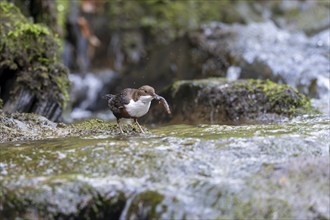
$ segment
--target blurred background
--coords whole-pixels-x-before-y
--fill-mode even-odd
[[[25,16],[35,23],[46,25],[59,40],[61,61],[69,69],[70,91],[70,100],[64,110],[62,120],[69,121],[94,117],[108,119],[113,117],[107,107],[107,102],[100,97],[107,93],[115,93],[126,87],[137,88],[145,84],[152,85],[157,91],[161,91],[176,80],[215,77],[224,77],[230,80],[249,78],[268,79],[276,82],[289,84],[310,97],[327,111],[329,91],[330,6],[328,0],[152,0],[15,0],[6,0],[16,5]],[[6,102],[5,88],[2,86],[1,98]]]

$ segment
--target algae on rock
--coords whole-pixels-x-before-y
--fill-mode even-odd
[[[246,80],[228,81],[223,78],[208,78],[210,79],[188,80],[177,81],[159,94],[166,98],[172,108],[172,117],[166,115],[160,106],[151,108],[150,114],[147,118],[148,122],[157,123],[163,122],[178,123],[191,123],[195,124],[206,123],[220,123],[227,124],[263,121],[270,121],[284,117],[296,116],[302,114],[317,113],[312,108],[310,100],[304,95],[287,85],[283,85],[277,84],[268,80]]]
[[[68,74],[68,70],[60,63],[59,54],[59,41],[56,35],[50,31],[47,27],[33,23],[22,15],[18,8],[9,3],[0,3],[0,79],[1,97],[3,101],[3,110],[7,112],[33,112],[44,116],[52,120],[57,120],[60,116],[65,105],[69,98],[68,89],[69,85]]]
[[[0,108],[0,143],[15,141],[38,140],[43,140],[55,138],[68,137],[80,136],[97,135],[113,135],[119,133],[119,130],[115,124],[110,122],[105,122],[101,120],[93,119],[73,124],[69,124],[57,123],[53,122],[42,116],[34,114],[28,113],[19,113],[5,114]],[[139,130],[136,126],[127,124],[123,126],[123,129],[126,134],[137,134]]]

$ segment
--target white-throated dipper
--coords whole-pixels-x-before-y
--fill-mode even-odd
[[[137,120],[139,118],[145,115],[149,110],[151,102],[154,99],[159,100],[170,114],[170,111],[166,100],[162,97],[156,94],[154,88],[147,85],[145,85],[137,89],[130,88],[126,88],[116,95],[110,94],[105,95],[104,98],[108,100],[108,105],[110,109],[113,113],[117,120],[117,123],[121,133],[124,133],[120,124],[120,118],[129,118],[134,119],[134,121],[138,126],[142,133],[144,133],[143,129],[142,129]]]

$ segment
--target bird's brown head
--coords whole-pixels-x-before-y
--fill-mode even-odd
[[[138,89],[140,91],[140,95],[144,96],[148,96],[149,95],[156,99],[158,99],[158,96],[155,92],[154,88],[150,86],[146,85],[143,86]]]

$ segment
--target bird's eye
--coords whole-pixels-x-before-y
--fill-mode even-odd
[[[145,93],[147,93],[147,90],[144,90]]]

